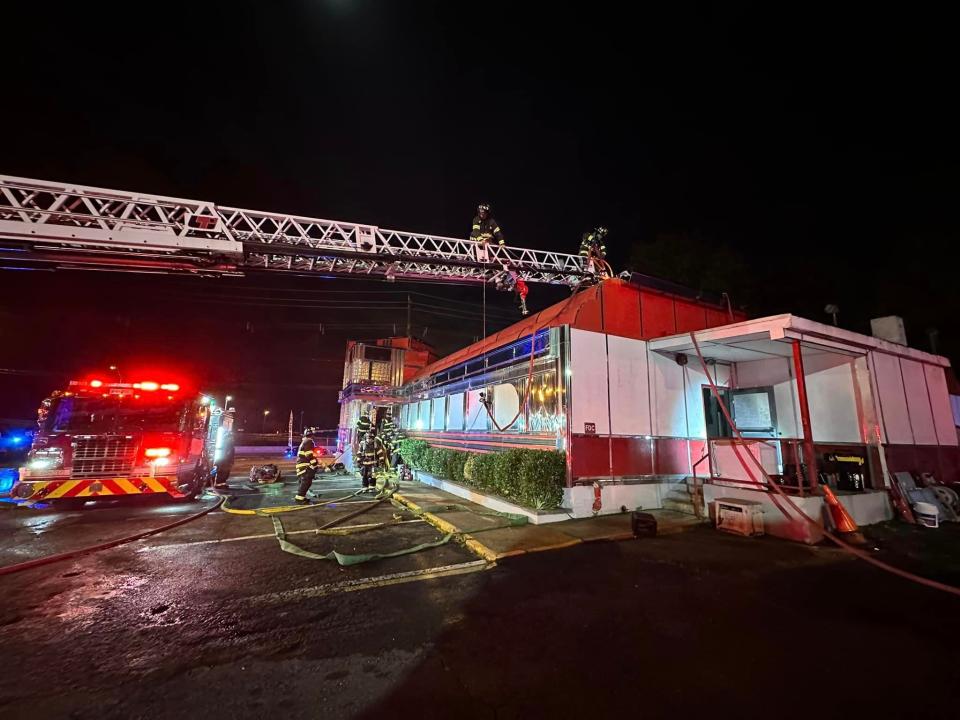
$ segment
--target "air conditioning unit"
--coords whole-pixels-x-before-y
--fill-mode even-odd
[[[716,527],[721,530],[746,536],[764,535],[763,512],[763,506],[759,502],[734,498],[719,498],[715,501],[716,513]]]

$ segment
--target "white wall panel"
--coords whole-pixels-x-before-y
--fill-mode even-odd
[[[585,422],[595,424],[597,434],[610,434],[607,377],[606,337],[600,333],[571,329],[571,357],[572,433],[584,433]]]
[[[685,367],[685,384],[688,437],[706,439],[705,412],[703,396],[703,388],[710,385],[698,361],[695,368],[692,362]],[[715,366],[710,372],[718,386],[724,384],[719,377],[719,366]]]
[[[467,406],[466,431],[484,431],[488,430],[490,426],[488,413],[480,402],[479,397],[481,390],[478,389],[474,390],[470,390],[467,395]]]
[[[430,424],[430,429],[436,431],[441,431],[445,429],[446,405],[446,398],[442,397],[432,399],[432,418]]]
[[[430,400],[421,400],[418,404],[418,415],[414,425],[414,429],[427,430],[430,428],[431,418],[431,409]]]
[[[673,357],[666,357],[657,353],[650,353],[651,387],[654,435],[672,437],[687,437],[687,428],[685,406],[684,368],[677,364]]]
[[[608,341],[610,384],[610,410],[612,427],[611,432],[616,435],[652,435],[652,428],[650,413],[649,390],[647,358],[647,342],[616,336],[609,336]]]
[[[927,385],[923,364],[904,358],[899,358],[909,415],[915,443],[921,445],[938,445],[937,435],[929,397],[927,391]]]
[[[871,443],[877,443],[876,429],[880,427],[879,414],[875,397],[875,387],[872,381],[872,377],[866,356],[855,357],[853,362],[855,387],[859,390],[859,398],[861,409],[860,420],[864,442]]]
[[[871,355],[879,398],[886,439],[889,444],[913,444],[914,440],[910,425],[907,402],[905,397],[898,357],[881,352],[873,351]]]
[[[862,441],[853,363],[853,359],[848,356],[830,353],[804,355],[804,365],[809,408],[814,442],[841,442],[858,443]]]
[[[523,418],[516,417],[520,407],[520,399],[516,387],[510,383],[498,384],[493,389],[493,411],[497,424],[504,429],[504,432],[519,432],[523,430]],[[516,418],[516,423],[510,424]]]
[[[457,393],[448,396],[448,413],[447,430],[454,431],[459,431],[463,429],[464,415],[464,393]]]
[[[933,365],[924,365],[927,386],[932,407],[937,438],[940,445],[955,446],[959,443],[955,422],[960,422],[960,418],[955,419],[952,411],[951,402],[944,369]]]

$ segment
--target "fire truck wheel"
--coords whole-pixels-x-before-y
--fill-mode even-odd
[[[205,484],[204,480],[205,476],[198,473],[191,482],[189,489],[186,490],[186,494],[180,498],[175,498],[176,501],[185,503],[196,501],[203,490]]]

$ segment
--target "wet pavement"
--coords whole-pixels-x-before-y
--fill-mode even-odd
[[[348,567],[282,552],[269,516],[232,515],[218,510],[194,522],[147,540],[0,578],[0,644],[3,668],[0,715],[5,718],[240,718],[437,717],[680,717],[731,712],[782,717],[949,716],[959,697],[955,642],[960,626],[960,602],[949,596],[893,578],[831,549],[722,535],[705,526],[654,539],[582,544],[567,549],[508,558],[489,570],[389,585],[382,579],[478,562],[468,550],[453,542],[410,555]],[[0,507],[0,565],[126,535],[196,512],[204,503],[175,504],[145,498],[132,504],[70,512]],[[442,537],[436,529],[387,501],[342,525],[390,524],[345,536],[320,535],[318,528],[361,507],[344,504],[280,515],[289,539],[310,552],[389,552]],[[934,536],[915,529],[877,532],[886,559],[909,564],[934,537],[942,548],[958,547],[956,526]],[[945,550],[931,571],[947,582],[960,583],[960,570]],[[928,692],[899,681],[919,668],[934,682]],[[341,495],[357,481],[345,477],[320,492]]]

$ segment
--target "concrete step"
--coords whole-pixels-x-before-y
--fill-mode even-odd
[[[677,489],[670,489],[664,499],[670,499],[682,502],[690,502],[692,499],[692,495],[683,490]]]

